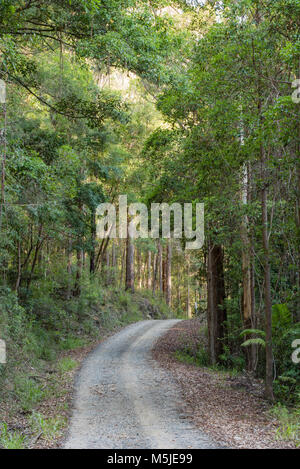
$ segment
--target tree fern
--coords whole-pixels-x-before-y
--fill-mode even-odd
[[[251,334],[254,334],[259,335],[263,337],[265,337],[265,332],[261,330],[255,329],[247,329],[243,330],[240,334],[241,337]]]
[[[241,346],[243,347],[247,347],[251,345],[260,345],[264,347],[265,347],[266,344],[264,339],[260,338],[252,338],[254,339],[249,339],[242,343]]]

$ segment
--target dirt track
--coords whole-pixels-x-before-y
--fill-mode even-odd
[[[143,321],[129,326],[100,345],[87,359],[78,375],[75,390],[74,407],[69,434],[64,448],[89,448],[126,449],[159,448],[171,449],[198,448],[215,448],[219,446],[184,418],[179,389],[167,371],[163,371],[151,358],[151,350],[156,340],[170,328],[176,324],[176,320]]]

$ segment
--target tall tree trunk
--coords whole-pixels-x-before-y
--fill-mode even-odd
[[[163,290],[163,280],[162,263],[162,246],[160,240],[158,240],[158,255],[159,273],[159,285],[160,291],[162,294]]]
[[[296,322],[300,322],[300,122],[299,125],[299,141],[297,151],[297,157],[298,161],[297,166],[297,202],[298,208],[296,218],[297,218],[297,222],[298,234],[297,232],[298,242],[297,263],[298,263],[297,274],[297,312],[295,316],[295,320]],[[300,121],[300,116],[299,118],[299,123]]]
[[[2,159],[1,170],[1,191],[0,214],[0,233],[2,229],[2,218],[4,210],[5,198],[5,189],[6,167],[7,140],[6,136],[7,118],[6,108],[6,104],[3,105],[4,125],[4,129],[1,130],[0,139],[0,146]]]
[[[21,280],[22,269],[21,260],[21,240],[19,237],[18,244],[18,271],[16,283],[15,287],[15,291],[18,292],[20,286]]]
[[[94,210],[91,216],[91,244],[90,263],[90,272],[91,274],[95,273],[96,265],[96,254],[95,250],[96,248],[96,214]]]
[[[297,272],[297,312],[295,316],[295,321],[300,323],[300,110],[298,104],[298,133],[297,131],[298,140],[296,146],[296,161],[297,183],[297,188],[296,211],[296,223],[298,230],[297,236],[298,240],[298,244],[297,261],[298,265]],[[299,56],[298,69],[298,74],[297,78],[300,79],[300,58]]]
[[[42,236],[43,230],[43,226],[44,225],[40,224],[38,232],[38,235],[35,249],[34,258],[32,263],[31,270],[29,276],[27,280],[27,288],[26,290],[28,294],[33,275],[36,265],[38,258],[39,251],[42,246],[44,240]]]
[[[180,265],[178,265],[177,270],[177,307],[179,310],[181,303],[181,298],[180,281]]]
[[[148,253],[147,251],[144,255],[144,258],[142,260],[143,269],[142,282],[142,288],[145,289],[147,288],[147,267]]]
[[[187,314],[187,318],[190,319],[192,318],[191,300],[190,295],[190,257],[187,253],[186,263],[187,261],[187,306],[186,310]]]
[[[75,283],[73,292],[73,296],[78,297],[80,296],[81,292],[81,286],[80,284],[82,272],[83,262],[83,255],[82,250],[78,248],[76,252],[77,261],[76,274]]]
[[[103,261],[104,260],[106,251],[111,240],[110,238],[110,234],[114,226],[113,224],[112,224],[109,229],[107,238],[103,238],[100,245],[97,255],[96,260],[96,270],[100,267],[102,267]]]
[[[208,317],[208,336],[210,360],[212,364],[218,363],[220,355],[223,353],[223,341],[225,337],[225,327],[224,323],[226,319],[226,312],[224,303],[225,297],[224,272],[223,269],[223,251],[221,246],[215,245],[210,243],[208,250],[208,270],[207,268],[208,277],[207,286],[208,290],[207,294],[208,300],[208,309],[207,313]]]
[[[261,159],[261,180],[263,185],[261,191],[262,226],[263,226],[262,236],[264,256],[264,289],[265,311],[265,321],[266,343],[266,375],[265,390],[266,398],[271,401],[274,401],[273,388],[273,362],[272,339],[272,311],[271,288],[271,277],[270,266],[269,245],[268,223],[267,202],[267,187],[266,182],[267,170],[266,166],[267,164],[265,152],[263,146],[261,145],[260,153]]]
[[[116,248],[114,240],[112,242],[112,267],[115,268],[116,266]]]
[[[110,260],[110,253],[108,249],[106,251],[106,259],[105,264],[106,268],[105,269],[106,283],[107,287],[111,282],[112,278],[111,277]]]
[[[139,289],[143,288],[142,287],[142,264],[141,253],[140,249],[137,249],[136,261],[137,283]]]
[[[253,304],[254,294],[253,296],[252,269],[252,256],[250,239],[248,233],[249,220],[247,215],[245,214],[242,219],[241,228],[242,252],[242,267],[243,289],[242,302],[243,324],[244,329],[250,329],[254,328],[254,320],[255,304]],[[241,195],[242,205],[247,206],[249,199],[249,189],[250,173],[249,166],[244,165],[243,172]],[[246,348],[247,368],[250,372],[255,370],[256,347],[253,343],[251,346]],[[252,338],[254,337],[250,334],[245,336],[245,340]]]
[[[151,273],[151,265],[152,257],[150,249],[148,252],[147,267],[147,286],[148,290],[151,290],[151,282],[152,278]]]
[[[67,270],[68,276],[67,283],[68,281],[67,290],[67,300],[70,300],[71,296],[71,292],[72,272],[72,242],[71,238],[69,238],[68,245],[68,253]]]
[[[167,276],[166,278],[167,268],[166,264],[167,262],[167,254],[166,252],[164,258],[163,256],[162,265],[162,286],[165,299],[166,299],[167,283]]]
[[[152,289],[153,295],[155,294],[157,278],[158,262],[158,254],[154,254],[153,259],[153,274]]]
[[[172,249],[171,240],[168,240],[167,246],[167,250],[166,271],[166,301],[168,306],[170,307],[172,302],[172,281],[171,276],[172,270],[171,272],[172,266]]]
[[[143,258],[141,255],[141,259],[140,268],[141,268],[140,275],[139,288],[142,289],[143,289],[144,281],[144,275],[145,267],[143,262]]]
[[[115,285],[116,275],[116,270],[117,266],[116,265],[116,247],[114,239],[113,241],[112,239],[111,257],[111,280]]]
[[[130,236],[128,234],[127,238],[126,247],[126,271],[125,290],[130,290],[133,294],[134,292],[134,245],[132,240]]]
[[[251,302],[252,312],[251,310],[252,327],[253,329],[257,329],[258,318],[257,316],[255,298],[255,277],[254,256],[254,252],[253,241],[251,240],[252,255],[251,256],[251,292],[252,298]],[[252,371],[256,371],[258,358],[258,349],[257,345],[253,345],[251,348],[251,369]]]
[[[99,268],[99,266],[101,271],[103,268],[107,263],[107,257],[106,255],[107,251],[110,241],[111,241],[109,237],[107,238],[106,238],[102,247],[101,254],[100,253],[98,264],[96,264],[96,268]]]
[[[123,251],[122,253],[122,246],[121,249],[121,262],[120,279],[120,287],[122,286],[123,282],[123,278],[126,265],[126,255],[127,251],[126,246],[124,246]]]
[[[33,243],[33,227],[31,223],[30,225],[30,245],[27,251],[27,254],[25,259],[23,263],[22,262],[22,267],[23,269],[26,268],[27,265],[29,260],[34,246]]]
[[[273,389],[273,362],[272,339],[272,311],[271,288],[271,276],[270,267],[269,244],[268,223],[267,200],[268,193],[267,184],[267,159],[265,149],[262,142],[260,145],[260,176],[262,188],[261,189],[261,205],[262,227],[262,244],[264,255],[264,294],[265,316],[266,348],[266,369],[265,392],[266,398],[272,401],[274,400]],[[263,103],[261,62],[255,62],[255,55],[253,49],[253,60],[255,68],[257,72],[257,105],[259,124],[259,129],[262,135],[264,121],[263,114]],[[255,18],[256,25],[259,27],[262,18],[260,9],[261,5],[257,3]]]

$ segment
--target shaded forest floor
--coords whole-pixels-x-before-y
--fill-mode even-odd
[[[33,379],[38,383],[42,383],[46,393],[41,401],[35,404],[34,409],[26,410],[20,410],[18,403],[13,403],[12,398],[1,403],[0,416],[0,421],[5,422],[8,429],[6,441],[6,449],[58,449],[62,447],[68,431],[69,422],[72,414],[71,410],[76,376],[84,361],[87,357],[97,346],[108,338],[121,330],[125,326],[120,326],[108,331],[103,328],[101,333],[97,339],[93,338],[84,346],[61,352],[57,358],[56,362],[52,363],[41,372],[37,373],[34,371],[32,375],[28,375],[26,379]],[[3,444],[3,439],[0,444],[0,449]]]
[[[85,296],[91,295],[90,289],[82,294],[82,299],[72,302],[78,301],[78,314],[67,314],[63,331],[58,320],[51,325],[43,323],[41,318],[36,320],[34,329],[26,321],[28,315],[24,314],[24,321],[20,326],[20,336],[16,342],[13,336],[7,335],[8,364],[0,368],[0,449],[25,449],[56,448],[60,447],[68,428],[75,375],[87,355],[100,343],[127,325],[141,320],[153,318],[167,318],[171,313],[166,304],[159,299],[153,299],[150,293],[147,297],[147,292],[141,292],[134,295],[121,291],[96,286],[91,305],[85,301]],[[63,302],[60,306],[66,311],[70,305]]]
[[[198,349],[206,337],[200,335],[201,322],[197,319],[183,321],[171,329],[157,342],[153,351],[153,356],[162,366],[170,371],[180,386],[186,407],[186,418],[191,419],[194,424],[214,439],[230,448],[245,449],[267,449],[296,448],[293,441],[284,441],[280,435],[281,424],[276,417],[272,416],[272,407],[262,398],[263,386],[262,381],[251,379],[246,375],[239,375],[235,376],[227,372],[203,367],[189,359],[185,350]]]
[[[37,374],[29,375],[28,379],[34,379],[38,383],[43,383],[43,388],[47,390],[47,393],[41,401],[34,406],[34,410],[26,411],[20,409],[18,403],[14,404],[11,399],[1,403],[0,418],[2,422],[6,422],[7,428],[6,436],[2,434],[1,445],[7,449],[52,449],[59,448],[66,434],[70,417],[70,404],[72,399],[75,376],[85,358],[97,345],[99,341],[94,340],[89,345],[61,353],[56,364],[52,364],[48,368]],[[65,370],[59,364],[64,364]]]

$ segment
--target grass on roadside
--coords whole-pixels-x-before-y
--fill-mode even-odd
[[[58,363],[57,367],[60,372],[63,373],[71,371],[77,367],[78,366],[78,362],[68,357],[63,357]]]
[[[48,418],[41,414],[37,412],[33,412],[29,419],[29,421],[32,433],[37,437],[42,438],[47,442],[51,442],[59,438],[62,434],[64,428],[66,424],[66,419],[60,416]]]
[[[191,364],[201,367],[206,367],[209,365],[208,356],[206,350],[203,348],[199,348],[196,353],[191,353],[191,351],[187,347],[186,350],[177,350],[175,353],[175,358],[179,361],[184,363]]]
[[[57,290],[48,280],[35,285],[27,302],[21,305],[16,294],[8,289],[0,289],[0,337],[6,341],[8,362],[0,366],[0,447],[7,449],[50,446],[55,446],[66,425],[67,405],[68,395],[71,391],[74,372],[85,352],[78,350],[84,347],[87,351],[90,345],[99,341],[104,334],[136,321],[152,318],[158,319],[170,317],[172,313],[162,298],[154,298],[151,293],[142,291],[132,294],[116,287],[103,286],[96,278],[92,281],[83,278],[80,297],[73,297],[69,300],[56,294]]]
[[[276,432],[276,438],[279,440],[291,441],[295,443],[297,447],[300,447],[300,407],[296,408],[289,408],[279,403],[272,408],[270,412],[271,416],[275,417],[279,422],[279,427]]]
[[[7,424],[3,423],[1,424],[0,425],[0,445],[5,449],[24,449],[25,447],[25,435],[24,437],[21,433],[14,431],[9,431],[8,428]]]

